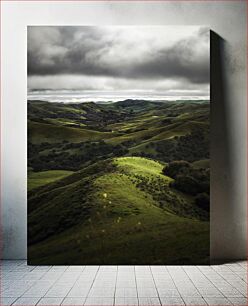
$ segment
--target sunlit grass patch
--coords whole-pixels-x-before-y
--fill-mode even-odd
[[[48,170],[50,171],[33,172],[29,172],[28,175],[28,190],[32,190],[33,189],[50,183],[63,178],[73,173],[72,171],[58,170]]]

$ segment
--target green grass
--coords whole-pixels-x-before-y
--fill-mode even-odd
[[[139,190],[131,180],[129,176],[119,173],[110,173],[112,174],[107,174],[100,177],[95,181],[95,183],[99,190],[96,194],[96,200],[99,205],[100,209],[103,213],[113,217],[119,218],[119,217],[135,215],[141,212],[145,212],[150,209],[151,205],[156,205],[151,196]]]
[[[28,175],[28,191],[32,190],[33,189],[50,183],[63,178],[73,173],[72,171],[58,170],[49,170],[51,171],[33,172],[29,172]]]
[[[108,139],[106,139],[106,142],[113,144],[119,144],[126,141],[132,141],[139,142],[151,140],[161,139],[161,138],[163,134],[164,139],[168,138],[174,135],[174,136],[178,135],[172,130],[174,129],[169,130],[171,128],[169,127],[165,127],[161,126],[159,127],[154,127],[149,129],[145,129],[136,131],[133,131],[123,135],[118,135],[114,134],[113,136]],[[181,131],[180,129],[180,133],[183,135],[187,133],[189,131]],[[168,134],[167,138],[164,136]],[[161,135],[160,137],[157,135]],[[179,124],[175,125],[176,126]],[[174,128],[174,124],[173,127]]]
[[[82,218],[78,222],[62,231],[53,229],[54,233],[44,240],[29,247],[29,257],[32,263],[65,264],[72,262],[76,264],[84,263],[91,264],[146,264],[150,263],[157,264],[167,263],[176,264],[182,261],[189,263],[206,263],[208,259],[209,239],[209,222],[181,217],[160,208],[151,193],[136,187],[141,177],[149,179],[161,177],[162,164],[148,159],[135,157],[114,158],[113,167],[110,160],[105,166],[101,164],[89,167],[87,171],[78,172],[60,181],[55,185],[51,186],[53,194],[49,190],[49,185],[43,191],[39,190],[37,196],[43,208],[34,210],[32,214],[35,218],[37,224],[45,228],[54,225],[54,209],[59,206],[59,213],[65,222],[73,212],[74,207],[85,207],[83,199],[87,198],[87,207],[91,207],[88,219]],[[85,190],[82,184],[82,178],[93,185]],[[49,222],[44,220],[44,211],[47,216],[53,215]],[[168,178],[164,176],[164,184],[168,185]],[[95,172],[98,166],[101,171]],[[58,221],[58,226],[64,224]],[[67,197],[71,194],[71,200]],[[38,202],[34,198],[32,202]],[[49,214],[50,206],[52,210]]]
[[[118,131],[127,131],[133,129],[141,129],[141,128],[145,129],[157,127],[161,127],[160,120],[165,116],[160,117],[154,116],[153,117],[154,111],[150,111],[142,115],[136,116],[134,118],[127,120],[129,121],[119,122],[114,124],[110,124],[109,127],[110,128],[113,130]]]
[[[136,175],[140,174],[148,177],[152,175],[158,176],[168,180],[171,181],[172,179],[162,174],[162,170],[164,166],[160,163],[156,161],[145,158],[139,157],[123,157],[115,159],[114,160],[114,165],[115,163],[118,167]]]
[[[168,125],[165,130],[157,135],[156,135],[150,139],[152,141],[169,139],[174,137],[177,136],[183,136],[189,133],[195,128],[201,128],[202,126],[205,127],[205,125],[204,123],[189,121],[190,122],[179,121],[179,122]]]
[[[145,152],[152,155],[156,155],[157,153],[157,152],[154,147],[153,147],[148,144],[152,143],[149,141],[145,141],[140,144],[136,146],[131,147],[129,150],[130,153],[133,154],[138,153]],[[155,143],[154,141],[153,143]]]
[[[207,264],[209,253],[209,223],[184,218],[180,218],[174,215],[166,215],[153,208],[137,215],[130,215],[126,217],[112,218],[104,219],[101,214],[98,219],[92,219],[90,225],[78,225],[39,244],[29,247],[29,258],[33,258],[32,263],[47,264],[68,264],[72,262],[76,264],[118,264],[179,264],[182,262],[189,264]]]
[[[79,124],[76,120],[76,123],[75,121],[71,119],[72,120],[68,119],[59,119],[49,118],[51,119],[46,119],[47,122],[52,124],[62,126],[60,125],[65,126],[75,126],[75,125],[79,127],[87,126],[85,124],[80,122]],[[82,115],[81,118],[81,119],[85,119]]]
[[[113,137],[113,133],[107,132],[101,132],[92,130],[75,128],[63,126],[59,126],[50,124],[33,122],[29,122],[28,126],[29,130],[29,139],[32,143],[37,144],[44,142],[53,143],[61,142],[65,140],[72,142],[79,142],[91,140],[94,141],[103,139]]]
[[[128,132],[127,134],[122,135],[118,135],[114,134],[105,141],[112,144],[119,144],[126,141],[134,141],[138,143],[144,143],[152,141],[156,141],[168,139],[173,138],[176,136],[183,136],[190,133],[193,129],[206,128],[207,124],[201,122],[193,121],[186,122],[183,120],[178,120],[178,121],[165,126],[160,122],[159,126],[153,125],[149,128],[147,127],[142,130]],[[124,130],[123,125],[119,130]]]
[[[204,168],[202,169],[210,168],[210,160],[208,159],[203,159],[205,160],[201,160],[193,162],[192,164],[195,169],[199,169]]]

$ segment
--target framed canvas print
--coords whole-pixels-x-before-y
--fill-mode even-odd
[[[210,173],[209,132],[210,125],[209,70],[210,40],[209,29],[202,26],[28,26],[28,33],[28,237],[28,264],[60,264],[64,265],[109,264],[113,265],[142,264],[209,264]]]

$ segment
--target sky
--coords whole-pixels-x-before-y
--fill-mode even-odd
[[[190,98],[209,99],[209,57],[210,45],[208,28],[199,26],[120,26],[97,27],[91,26],[28,26],[28,95],[32,97],[36,96],[53,97],[76,100],[82,98],[108,99],[112,96],[125,97],[149,97],[153,99],[183,99]]]

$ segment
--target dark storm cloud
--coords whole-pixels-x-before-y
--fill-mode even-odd
[[[104,37],[100,36],[97,28],[85,27],[81,28],[75,27],[31,27],[28,34],[28,75],[43,75],[66,74],[83,74],[90,75],[105,74],[106,68],[101,67],[100,57],[104,49],[109,46],[109,43],[104,41]]]
[[[186,50],[184,45],[181,43],[178,44],[169,49],[161,50],[159,52],[155,53],[153,57],[144,62],[137,64],[128,71],[133,77],[142,78],[184,78],[193,83],[209,83],[209,69],[208,58],[204,58],[199,61],[199,59],[195,57],[193,51],[191,54],[191,48],[188,50]],[[185,56],[187,51],[189,52],[190,56],[189,57]]]
[[[116,30],[103,28],[89,27],[30,27],[28,33],[28,76],[68,75],[79,75],[109,77],[114,77],[124,79],[171,79],[180,79],[190,83],[201,84],[205,84],[209,83],[209,59],[208,30],[202,28],[186,37],[178,37],[177,41],[171,39],[170,44],[167,40],[166,34],[161,36],[161,42],[157,38],[156,43],[148,39],[146,43],[141,46],[142,40],[135,36],[129,29],[127,35],[124,30]]]

